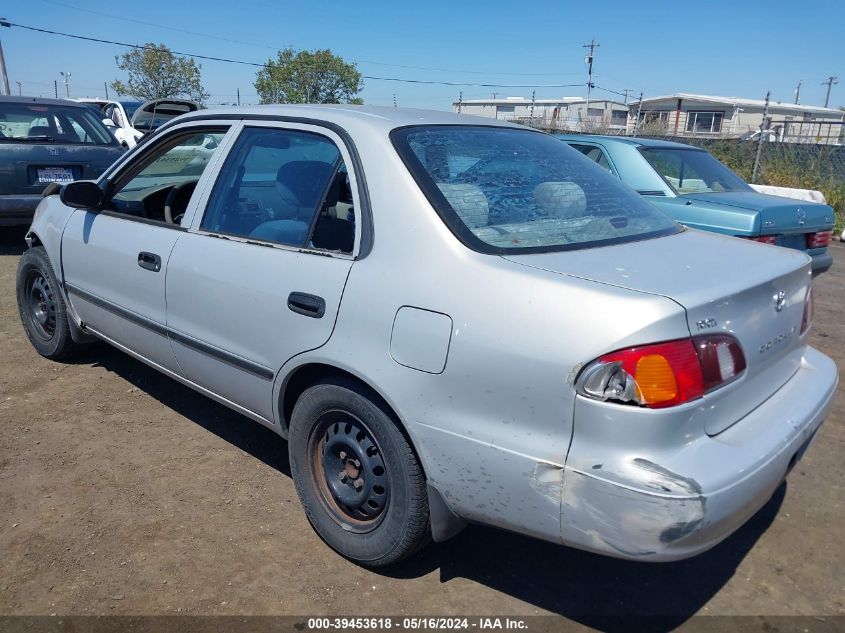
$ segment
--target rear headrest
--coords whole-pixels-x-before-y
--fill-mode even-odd
[[[489,205],[486,197],[483,192],[478,186],[470,184],[460,184],[438,183],[437,186],[455,211],[469,228],[477,228],[487,226],[489,217]]]
[[[572,182],[562,181],[551,181],[539,184],[534,191],[534,198],[537,205],[551,217],[558,218],[570,218],[583,216],[586,206],[586,194],[580,186]]]
[[[293,161],[282,165],[278,170],[276,180],[288,188],[297,198],[300,204],[309,205],[315,202],[320,195],[334,165],[321,161]]]
[[[339,202],[341,189],[341,183],[345,178],[345,174],[337,173],[333,179],[326,194],[326,198],[324,208],[331,208],[336,206]]]

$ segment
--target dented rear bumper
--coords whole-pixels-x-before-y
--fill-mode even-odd
[[[607,555],[640,560],[667,561],[688,558],[713,547],[736,530],[766,503],[796,461],[802,456],[831,407],[838,380],[836,365],[829,358],[808,346],[798,370],[771,398],[726,430],[712,437],[698,431],[707,404],[698,403],[672,411],[638,410],[579,398],[576,404],[574,436],[564,471],[561,499],[561,534],[565,544]]]

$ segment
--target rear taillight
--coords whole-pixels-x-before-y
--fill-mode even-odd
[[[586,366],[578,378],[576,387],[579,394],[594,399],[635,404],[651,408],[669,407],[693,400],[739,376],[746,367],[744,355],[738,341],[730,335],[714,335],[677,340],[625,349],[604,355]]]
[[[749,240],[758,242],[772,245],[776,244],[777,236],[775,235],[766,235],[764,236],[752,236],[754,237],[746,236],[737,236]]]
[[[826,231],[822,231],[806,234],[806,245],[808,249],[820,248],[828,246],[833,234],[833,230],[828,230]]]
[[[809,330],[812,324],[814,313],[814,301],[812,289],[812,285],[808,289],[805,299],[802,321],[800,332],[802,335]]]

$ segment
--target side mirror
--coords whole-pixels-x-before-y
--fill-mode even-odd
[[[117,126],[114,121],[110,118],[105,118],[101,120],[103,124],[108,127],[117,127]]]
[[[93,210],[99,210],[103,203],[104,193],[96,183],[92,181],[77,181],[66,184],[62,188],[60,194],[60,199],[62,203],[73,208]]]

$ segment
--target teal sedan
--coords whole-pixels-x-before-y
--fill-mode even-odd
[[[641,138],[580,135],[559,135],[558,137],[630,186],[679,223],[690,227],[805,251],[812,259],[813,274],[818,274],[827,270],[832,264],[832,257],[827,252],[834,226],[835,211],[827,205],[762,194],[755,190],[705,150],[679,143]]]

